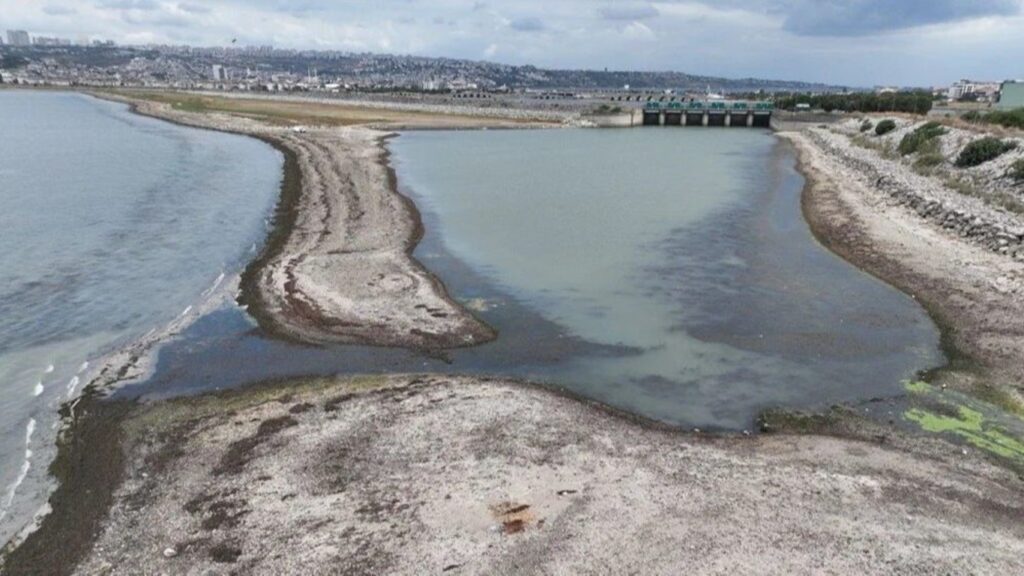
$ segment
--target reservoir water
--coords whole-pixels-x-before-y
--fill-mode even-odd
[[[853,403],[902,394],[901,380],[942,362],[937,330],[922,308],[910,298],[834,256],[815,241],[800,212],[802,182],[791,149],[764,130],[638,129],[526,131],[412,132],[391,141],[392,160],[402,191],[412,197],[422,212],[427,233],[414,255],[445,282],[450,292],[500,332],[496,342],[428,357],[401,350],[366,347],[302,347],[268,338],[237,308],[221,310],[196,323],[185,341],[163,347],[155,378],[122,393],[150,398],[227,387],[267,378],[344,373],[423,372],[473,373],[526,379],[555,385],[652,418],[687,427],[738,430],[750,428],[758,412],[767,407],[822,408],[837,402]]]
[[[406,350],[351,346],[305,347],[271,338],[234,302],[206,313],[160,349],[151,378],[118,389],[117,396],[152,399],[231,387],[278,377],[361,373],[436,372],[501,376],[547,383],[671,424],[708,429],[746,430],[762,408],[777,406],[811,409],[901,395],[900,381],[941,362],[937,330],[917,302],[833,256],[816,242],[799,212],[802,184],[791,150],[766,131],[706,129],[409,132],[389,142],[400,188],[421,209],[426,233],[414,255],[443,280],[452,295],[500,331],[494,343],[427,356]],[[281,156],[256,140],[180,127],[132,115],[125,107],[72,94],[0,91],[0,440],[0,542],[11,536],[44,503],[60,404],[76,396],[100,357],[194,309],[218,283],[243,267],[263,238],[281,178]]]
[[[242,137],[185,128],[131,114],[125,106],[70,93],[0,91],[0,543],[5,542],[46,501],[47,467],[52,457],[60,404],[77,396],[99,358],[153,329],[159,329],[201,300],[222,277],[237,272],[251,257],[254,244],[261,242],[280,186],[282,157],[265,143]]]

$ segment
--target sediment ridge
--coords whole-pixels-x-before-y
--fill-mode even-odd
[[[404,347],[423,350],[435,350],[479,344],[495,338],[493,330],[447,296],[444,286],[410,255],[422,235],[422,226],[416,206],[396,191],[384,144],[390,133],[363,127],[301,128],[279,127],[248,118],[216,113],[198,114],[179,111],[164,103],[128,99],[137,113],[190,126],[254,136],[273,144],[287,156],[281,203],[277,211],[275,228],[262,253],[243,274],[240,300],[263,327],[275,334],[306,344],[338,343]]]

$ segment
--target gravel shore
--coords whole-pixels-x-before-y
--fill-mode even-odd
[[[894,285],[923,303],[943,328],[946,352],[953,362],[936,374],[937,383],[988,396],[997,395],[1005,405],[1024,406],[1024,261],[1021,246],[999,241],[1005,236],[1013,236],[1013,242],[1019,242],[1018,231],[1024,229],[1024,218],[992,206],[979,198],[964,196],[945,187],[938,179],[917,174],[900,161],[883,157],[879,152],[854,145],[848,136],[823,127],[780,134],[795,144],[809,189],[804,194],[804,213],[814,231],[828,247],[856,265]]]

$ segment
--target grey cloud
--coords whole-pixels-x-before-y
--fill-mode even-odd
[[[624,4],[604,7],[598,10],[601,17],[607,20],[620,21],[633,21],[651,18],[658,16],[659,12],[652,4],[643,3],[641,4]]]
[[[533,17],[526,17],[522,18],[513,19],[509,25],[513,30],[531,32],[541,31],[545,29],[545,25],[539,18]]]
[[[205,14],[211,11],[209,7],[201,5],[188,3],[179,3],[178,8],[186,12],[194,14]]]
[[[989,16],[1006,16],[1020,14],[1022,4],[1020,0],[830,0],[823,1],[803,0],[784,0],[769,3],[768,12],[784,15],[784,29],[799,35],[810,36],[858,36]]]
[[[77,12],[74,8],[66,6],[54,5],[47,5],[42,8],[42,10],[45,14],[53,16],[66,15],[76,14]]]
[[[153,0],[105,0],[96,5],[104,9],[127,10],[141,10],[146,11],[159,9],[159,5]]]

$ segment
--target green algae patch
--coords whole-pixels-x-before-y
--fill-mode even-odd
[[[909,420],[915,422],[927,431],[937,433],[952,433],[962,438],[971,444],[1001,457],[1024,463],[1024,444],[996,427],[990,427],[981,413],[961,405],[958,417],[943,415],[918,408],[908,410],[904,416]]]
[[[1024,467],[1024,422],[1018,410],[1009,409],[1004,398],[977,398],[955,391],[942,389],[922,381],[908,381],[904,383],[910,406],[903,414],[905,420],[912,422],[926,432],[950,435],[1000,458],[1008,460],[1016,467]]]
[[[909,393],[916,394],[925,394],[932,391],[933,387],[928,383],[921,381],[904,381],[904,387]]]

